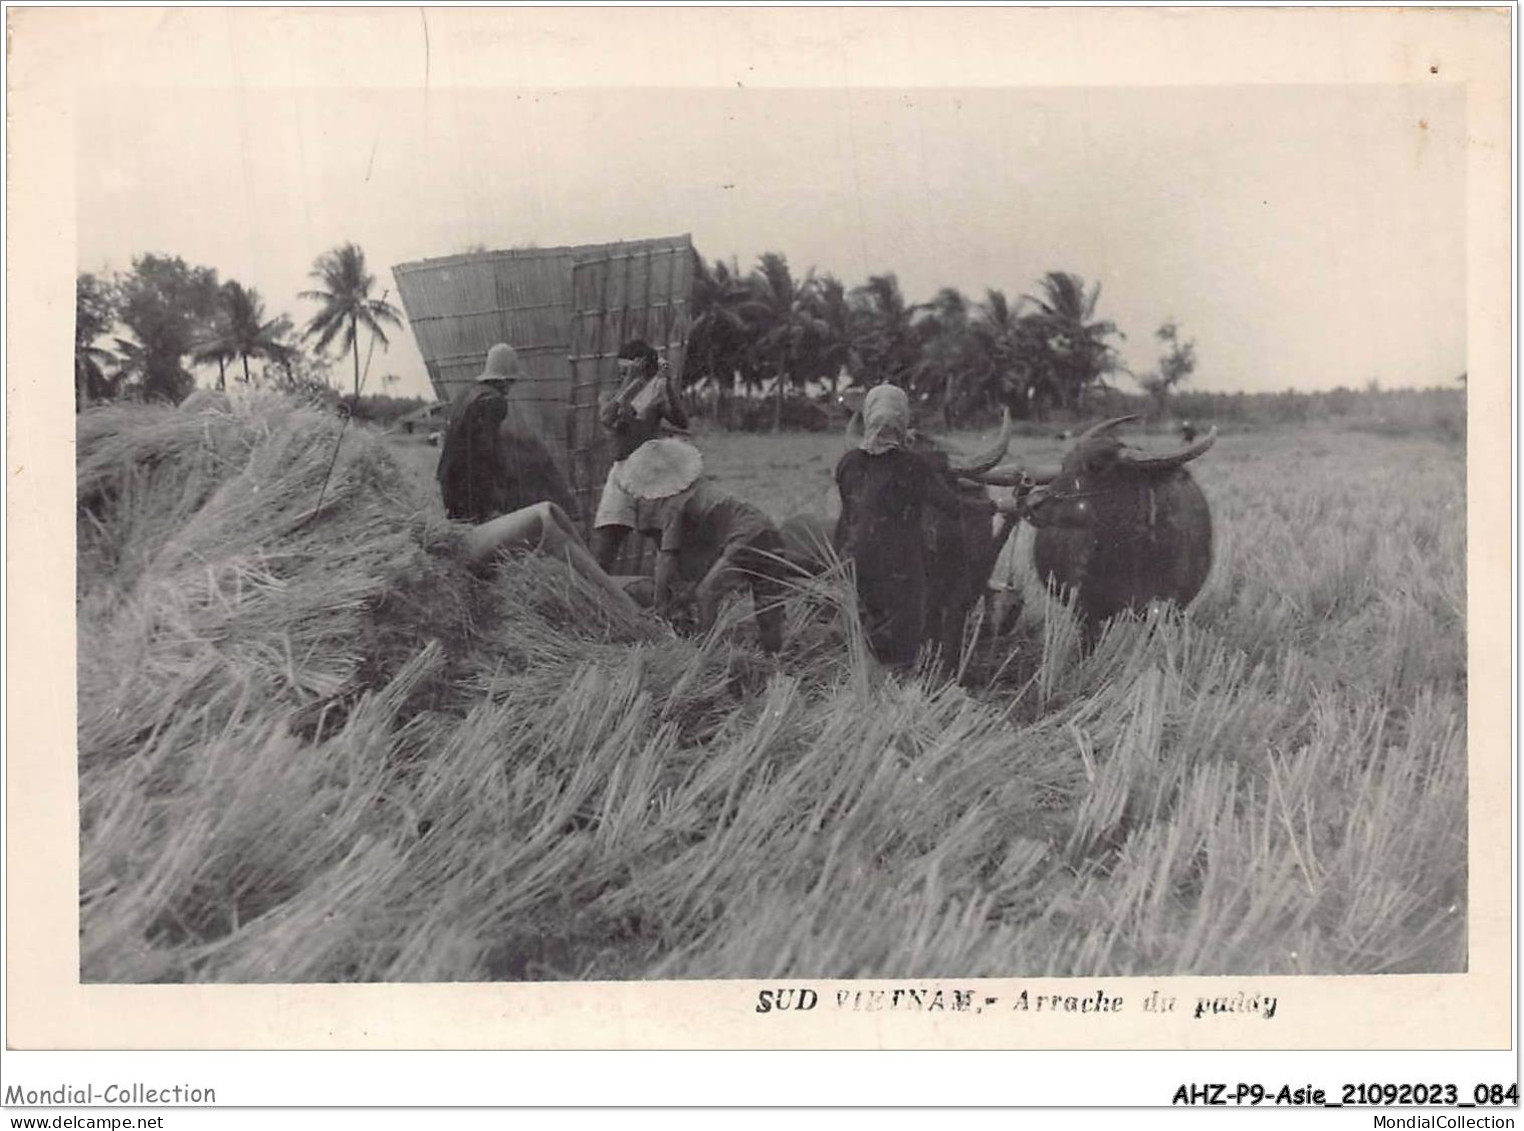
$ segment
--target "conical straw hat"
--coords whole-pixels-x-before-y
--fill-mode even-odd
[[[645,500],[663,499],[684,491],[697,480],[702,471],[702,456],[698,449],[685,441],[674,438],[652,439],[642,445],[619,466],[617,474],[620,485],[630,494]]]

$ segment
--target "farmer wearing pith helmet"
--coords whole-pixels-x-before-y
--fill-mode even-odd
[[[767,653],[776,653],[782,645],[784,544],[765,513],[743,500],[726,494],[702,476],[702,457],[695,447],[675,437],[649,440],[624,461],[618,472],[621,487],[637,500],[637,522],[641,530],[660,537],[660,549],[655,572],[655,606],[663,614],[672,607],[676,580],[694,584],[701,630],[713,626],[722,599],[733,589],[750,586],[761,646]]]
[[[437,471],[445,509],[452,519],[482,523],[508,510],[500,500],[498,434],[507,413],[506,391],[523,373],[516,349],[501,342],[489,350],[483,372],[453,401]]]
[[[454,400],[436,474],[446,510],[452,519],[480,523],[546,499],[564,508],[574,508],[571,492],[552,456],[535,435],[513,436],[511,444],[503,426],[511,411],[507,394],[515,381],[529,377],[514,347],[500,342],[489,349],[482,373]]]

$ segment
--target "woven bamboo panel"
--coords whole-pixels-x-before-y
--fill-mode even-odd
[[[612,459],[611,446],[597,419],[599,401],[618,389],[617,353],[624,342],[638,337],[651,344],[676,373],[681,373],[689,319],[688,304],[693,272],[693,253],[687,244],[638,251],[580,263],[573,270],[571,340],[571,408],[568,444],[571,451],[572,484],[581,510],[593,514]],[[636,559],[621,564],[620,572],[649,572]]]
[[[574,248],[558,248],[472,254],[399,265],[392,269],[402,301],[437,396],[449,402],[481,372],[487,351],[499,341],[514,345],[530,375],[524,395],[564,403],[571,269],[575,262]]]
[[[514,384],[508,396],[520,425],[539,435],[561,462],[576,493],[579,513],[572,516],[588,534],[610,460],[597,420],[597,392],[615,379],[617,349],[630,337],[643,336],[667,356],[680,373],[687,329],[693,250],[687,235],[610,244],[474,253],[401,264],[392,268],[399,294],[436,394],[448,402],[478,377],[490,346],[505,341],[516,348],[529,377]],[[573,344],[581,323],[591,318],[599,327],[587,345]]]

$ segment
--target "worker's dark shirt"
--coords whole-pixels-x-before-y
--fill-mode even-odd
[[[955,518],[963,513],[963,501],[937,470],[914,453],[895,448],[875,456],[857,448],[845,454],[838,463],[835,475],[842,506],[838,528],[838,548],[844,556],[865,558],[897,572],[921,565],[926,535],[922,522],[922,508],[928,504]]]
[[[487,383],[477,382],[461,393],[453,403],[436,474],[447,513],[455,520],[479,523],[542,501],[552,501],[573,516],[577,512],[574,497],[552,453],[516,412],[506,395]]]
[[[737,542],[751,544],[760,536],[774,529],[766,514],[750,503],[725,493],[701,478],[686,491],[667,500],[651,511],[650,530],[660,530],[662,551],[676,552],[679,575],[689,582],[701,581],[728,546]]]
[[[858,448],[846,453],[837,464],[836,475],[842,507],[837,527],[836,546],[842,557],[853,561],[864,629],[871,649],[881,661],[898,667],[913,663],[924,632],[926,602],[936,597],[927,591],[926,563],[929,535],[923,511],[927,505],[961,519],[969,513],[964,501],[949,485],[940,471],[915,454],[898,448],[874,456]]]
[[[436,473],[447,513],[453,519],[481,523],[504,512],[499,480],[498,431],[507,413],[507,401],[502,392],[485,383],[475,382],[461,393],[452,404]]]

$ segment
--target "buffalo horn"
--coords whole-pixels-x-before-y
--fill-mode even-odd
[[[1056,466],[1046,466],[1027,468],[1020,465],[1006,465],[996,467],[974,478],[979,482],[993,486],[1017,487],[1024,482],[1036,485],[1051,483],[1060,474],[1060,468]]]
[[[1118,457],[1132,467],[1160,470],[1181,465],[1198,457],[1212,447],[1217,436],[1217,431],[1214,426],[1207,434],[1188,447],[1177,452],[1156,454],[1129,449],[1120,449]]]
[[[966,465],[952,465],[951,469],[955,475],[965,478],[976,479],[992,469],[1004,459],[1011,436],[1011,422],[1009,408],[1002,409],[1002,422],[1000,434],[993,446]]]
[[[1079,447],[1089,440],[1098,436],[1104,432],[1125,423],[1139,418],[1137,414],[1130,414],[1103,421],[1092,426],[1079,435],[1074,442],[1074,447]]]

